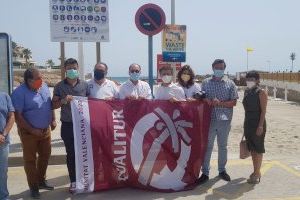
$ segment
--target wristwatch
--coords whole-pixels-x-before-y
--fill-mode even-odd
[[[66,99],[64,98],[60,100],[60,101],[62,105],[66,105],[68,103]]]

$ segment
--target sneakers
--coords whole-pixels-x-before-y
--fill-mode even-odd
[[[219,177],[225,181],[229,182],[230,180],[231,182],[231,179],[229,175],[228,175],[226,171],[219,173]]]
[[[36,187],[30,189],[30,194],[33,199],[40,199],[40,196],[39,189]]]
[[[73,182],[70,184],[69,191],[71,194],[75,194],[76,192],[76,182]]]
[[[39,189],[52,190],[54,190],[54,187],[49,185],[47,181],[46,180],[42,182],[39,184]]]
[[[202,184],[203,184],[209,180],[209,176],[208,176],[204,174],[202,174],[200,178],[197,179],[197,184],[201,185]]]

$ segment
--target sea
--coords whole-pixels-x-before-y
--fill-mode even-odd
[[[117,82],[121,84],[125,82],[130,78],[128,77],[106,77],[110,80],[112,80]]]
[[[112,80],[117,82],[121,84],[125,82],[130,78],[128,77],[106,77],[110,80]],[[148,81],[148,77],[142,77],[139,79],[146,81]]]

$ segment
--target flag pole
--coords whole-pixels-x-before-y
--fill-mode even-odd
[[[247,53],[247,73],[248,71],[248,61],[249,51],[247,50],[246,49]]]

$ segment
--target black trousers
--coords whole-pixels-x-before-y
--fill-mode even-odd
[[[67,166],[69,174],[70,182],[76,182],[76,176],[75,157],[74,143],[73,128],[73,123],[71,122],[62,122],[61,131],[61,137],[64,143],[66,150],[66,158]]]

